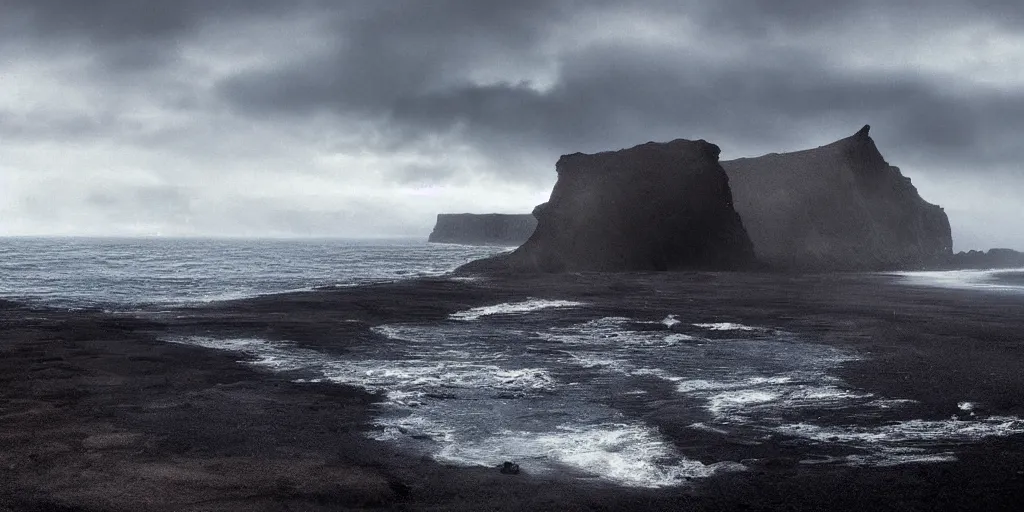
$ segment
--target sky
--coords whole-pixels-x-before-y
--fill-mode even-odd
[[[285,236],[427,236],[438,212],[527,212],[546,199],[555,180],[554,164],[560,154],[601,151],[678,138],[705,139],[721,146],[723,159],[816,147],[853,134],[865,123],[886,159],[911,179],[926,200],[944,206],[953,226],[956,250],[1024,245],[1024,4],[1016,0],[846,0],[838,3],[813,0],[490,1],[486,0],[174,0],[0,0],[0,235]]]

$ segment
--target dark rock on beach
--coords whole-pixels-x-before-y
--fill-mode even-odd
[[[727,161],[722,164],[729,176],[736,207],[753,242],[758,258],[771,267],[786,270],[887,270],[920,268],[946,262],[952,255],[952,240],[949,220],[941,207],[926,202],[899,169],[887,163],[869,135],[869,127],[865,126],[854,135],[815,149]]]
[[[719,147],[708,142],[678,139],[667,143],[649,143],[618,151],[589,154],[578,153],[562,156],[556,165],[558,179],[548,202],[537,207],[533,213],[538,221],[537,229],[527,242],[512,253],[467,264],[461,270],[473,272],[535,272],[624,271],[688,269],[735,269],[750,265],[754,259],[751,242],[734,208],[728,178],[718,162]]]
[[[465,213],[461,214],[439,214],[434,228],[428,239],[431,243],[453,243],[471,245],[495,245],[516,246],[520,245],[530,237],[536,228],[537,222],[533,215],[527,214],[478,214]]]

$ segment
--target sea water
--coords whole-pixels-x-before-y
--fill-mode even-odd
[[[362,343],[348,343],[344,355],[280,340],[170,336],[166,340],[236,353],[239,360],[271,372],[285,372],[297,379],[359,386],[382,396],[367,436],[444,463],[467,466],[494,466],[506,460],[516,461],[527,473],[565,476],[633,487],[663,487],[746,469],[754,462],[719,457],[694,445],[761,444],[782,438],[805,454],[802,463],[884,466],[955,461],[955,445],[1024,433],[1021,418],[987,415],[973,397],[953,397],[956,406],[939,418],[916,418],[906,396],[878,396],[851,386],[839,377],[842,366],[865,356],[778,327],[717,318],[697,318],[684,309],[632,316],[608,316],[576,296],[481,304],[432,322],[399,319],[372,328]],[[424,276],[444,276],[461,263],[506,249],[427,244],[419,240],[262,240],[42,239],[0,239],[0,297],[68,308],[101,308],[124,311],[156,307],[195,306],[211,301],[330,286],[348,286]],[[906,283],[962,287],[964,274],[929,274],[904,274]],[[998,273],[974,273],[965,281],[990,283]],[[989,286],[976,286],[978,293],[992,292]]]
[[[430,244],[418,239],[297,239],[275,240],[271,239],[63,238],[16,238],[0,238],[0,298],[74,308],[132,309],[155,306],[187,305],[327,286],[343,286],[443,274],[466,262],[507,250],[502,247],[480,247],[446,244]]]

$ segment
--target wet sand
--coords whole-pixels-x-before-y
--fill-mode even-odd
[[[685,310],[722,321],[775,326],[866,355],[864,360],[845,364],[839,375],[852,386],[881,396],[909,398],[923,417],[947,417],[963,399],[978,402],[989,415],[1024,416],[1024,296],[896,285],[892,277],[856,275],[788,276],[761,274],[672,273],[668,274],[574,275],[476,281],[433,279],[271,296],[198,308],[127,315],[33,309],[0,300],[0,510],[335,510],[370,507],[415,510],[638,510],[1015,510],[1024,498],[1024,439],[1018,436],[951,446],[959,461],[874,468],[804,463],[801,448],[782,435],[756,445],[689,441],[687,454],[703,461],[757,459],[746,472],[725,474],[662,490],[636,490],[591,480],[504,474],[493,468],[458,468],[402,453],[365,435],[376,397],[355,387],[292,382],[298,375],[264,373],[239,362],[239,355],[160,341],[178,335],[264,337],[343,354],[347,343],[366,342],[374,325],[390,322],[441,320],[456,310],[533,298],[582,300],[603,311],[630,316]]]

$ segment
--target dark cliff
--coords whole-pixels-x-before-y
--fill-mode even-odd
[[[728,178],[718,162],[719,148],[705,141],[679,140],[666,143],[649,143],[618,151],[593,154],[577,153],[561,157],[556,166],[558,178],[549,200],[533,210],[538,222],[537,229],[529,240],[513,253],[466,264],[464,271],[553,272],[580,271],[632,271],[686,269],[734,269],[750,265],[753,260],[753,247],[733,206]]]
[[[453,243],[473,245],[496,245],[519,246],[531,236],[537,224],[536,220],[531,214],[439,214],[434,228],[428,239],[429,242],[444,243]]]
[[[986,269],[1007,268],[1024,268],[1024,253],[1010,249],[1000,248],[994,248],[987,251],[981,251],[973,250],[966,252],[960,252],[953,255],[947,267],[952,268]]]
[[[866,126],[855,135],[815,149],[728,161],[721,163],[729,176],[736,207],[753,242],[758,258],[772,268],[787,270],[880,270],[919,268],[950,260],[952,241],[949,221],[942,208],[924,201],[908,177],[887,163],[868,134]]]

